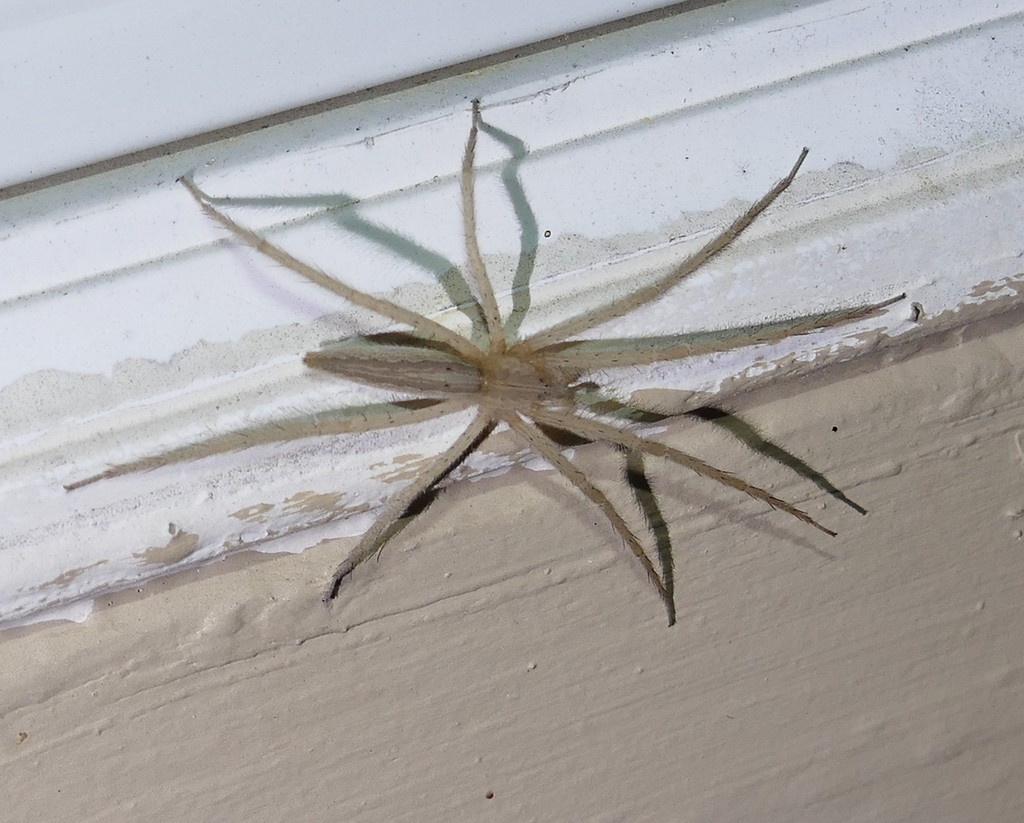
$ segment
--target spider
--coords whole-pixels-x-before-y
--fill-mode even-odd
[[[877,314],[906,295],[869,305],[792,319],[758,328],[729,330],[706,342],[647,337],[596,341],[579,340],[581,334],[653,302],[727,248],[792,182],[809,152],[804,147],[788,174],[703,247],[656,280],[589,313],[573,316],[520,340],[503,318],[477,242],[473,163],[479,131],[484,128],[479,101],[474,101],[460,175],[464,238],[474,309],[481,315],[486,341],[482,346],[426,316],[350,286],[298,258],[222,212],[188,175],[180,180],[204,212],[238,240],[318,286],[407,329],[347,339],[304,354],[306,366],[373,386],[422,397],[354,410],[342,408],[317,417],[251,427],[125,463],[65,486],[69,491],[105,479],[244,448],[256,444],[362,432],[422,422],[475,407],[475,418],[449,447],[419,468],[413,480],[389,499],[351,553],[337,566],[323,597],[325,604],[335,599],[345,579],[433,501],[439,485],[501,424],[507,425],[599,510],[633,555],[664,604],[670,626],[676,619],[670,556],[659,555],[661,573],[656,569],[638,536],[610,500],[562,451],[558,438],[607,443],[632,455],[659,457],[762,502],[834,537],[835,533],[797,507],[752,484],[687,453],[640,434],[608,409],[637,413],[634,407],[601,396],[587,376],[606,368],[644,365],[770,342],[836,326]]]

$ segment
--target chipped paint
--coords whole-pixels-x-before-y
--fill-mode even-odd
[[[181,530],[173,529],[173,533],[167,543],[161,546],[153,546],[132,555],[148,565],[173,566],[185,560],[198,550],[200,546],[198,534]]]

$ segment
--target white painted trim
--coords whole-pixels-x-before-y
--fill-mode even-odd
[[[1016,77],[1024,4],[933,3],[927,16],[912,2],[869,7],[834,0],[777,10],[752,2],[727,4],[519,61],[26,195],[3,203],[0,292],[0,512],[0,618],[11,618],[167,572],[171,565],[145,559],[183,533],[195,536],[195,551],[175,569],[288,532],[272,548],[299,549],[330,533],[359,531],[366,518],[319,526],[301,503],[306,492],[341,495],[345,507],[374,506],[403,475],[393,460],[432,452],[454,436],[452,428],[434,424],[396,436],[261,450],[92,487],[68,496],[60,484],[133,454],[281,413],[354,402],[365,393],[312,379],[297,360],[301,352],[368,322],[231,243],[201,215],[175,179],[188,171],[214,196],[270,196],[268,208],[237,207],[235,215],[363,288],[380,291],[458,325],[430,276],[396,254],[329,221],[354,214],[400,232],[457,263],[462,260],[456,177],[473,95],[484,99],[486,120],[526,141],[531,151],[520,169],[527,200],[544,232],[532,287],[537,325],[574,312],[668,264],[766,190],[807,143],[813,152],[795,186],[730,254],[641,317],[606,333],[728,326],[909,293],[930,318],[1011,293],[1022,270],[1022,95]],[[623,392],[642,384],[714,389],[729,375],[755,373],[791,359],[815,359],[868,336],[912,329],[907,309],[898,309],[879,321],[771,349],[624,375]],[[520,228],[496,179],[507,152],[486,137],[480,143],[482,245],[501,288],[508,290]],[[477,472],[507,466],[508,457],[483,457],[470,468]],[[266,503],[272,514],[253,523],[238,513]],[[324,213],[326,192],[337,206],[356,196],[360,206]]]
[[[376,87],[667,5],[663,0],[521,0],[515,3],[467,3],[462,0],[434,0],[428,4],[395,0],[305,0],[295,3],[254,3],[243,0],[173,0],[108,0],[86,4],[76,0],[7,0],[0,11],[0,107],[6,126],[0,162],[0,188],[327,99]]]

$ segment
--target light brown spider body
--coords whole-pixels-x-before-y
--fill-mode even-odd
[[[528,409],[540,404],[557,402],[572,403],[574,391],[572,384],[579,375],[571,370],[549,367],[539,356],[532,356],[528,350],[480,351],[477,358],[467,359],[457,353],[406,346],[379,346],[357,353],[348,345],[307,353],[303,359],[306,365],[370,385],[402,391],[414,391],[437,397],[471,396],[493,409]],[[396,373],[395,362],[403,363],[403,369]]]
[[[303,356],[307,366],[377,387],[418,395],[419,399],[319,416],[315,421],[303,418],[241,430],[117,466],[67,486],[69,490],[103,479],[270,442],[366,431],[420,422],[475,407],[475,419],[445,451],[426,463],[409,484],[389,499],[370,528],[334,574],[323,599],[333,600],[345,578],[432,500],[438,485],[501,424],[506,424],[600,510],[640,564],[666,606],[670,625],[675,621],[671,554],[659,551],[660,573],[656,570],[637,535],[608,498],[561,451],[552,434],[561,433],[577,440],[608,443],[629,453],[663,458],[783,511],[828,534],[834,534],[803,511],[766,491],[684,452],[631,431],[620,419],[603,415],[602,403],[629,412],[642,411],[598,393],[585,379],[591,372],[613,367],[655,363],[778,340],[872,316],[904,295],[869,306],[797,318],[752,330],[730,329],[703,343],[683,338],[635,338],[598,342],[577,339],[579,335],[656,300],[727,247],[789,186],[808,152],[805,148],[788,175],[704,247],[654,282],[585,315],[573,316],[525,339],[511,341],[477,243],[473,167],[476,142],[481,123],[479,103],[475,101],[460,179],[469,277],[486,334],[486,346],[480,346],[435,321],[385,299],[357,290],[304,262],[224,214],[188,177],[181,180],[203,210],[237,239],[326,290],[409,329],[342,341]],[[597,393],[599,403],[587,399]]]

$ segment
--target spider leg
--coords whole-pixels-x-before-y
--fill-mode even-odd
[[[212,196],[203,192],[204,200],[212,206],[307,207],[325,210],[325,216],[343,230],[357,235],[376,245],[383,247],[417,267],[425,269],[432,274],[446,294],[450,305],[459,310],[472,325],[474,337],[482,330],[486,337],[485,322],[481,307],[459,267],[443,255],[424,246],[398,231],[367,219],[359,214],[358,210],[350,207],[360,203],[360,197],[336,189],[328,194],[297,196]]]
[[[494,353],[502,353],[505,349],[505,341],[504,330],[495,294],[489,279],[479,247],[476,226],[474,180],[474,159],[480,119],[480,100],[474,100],[472,106],[472,123],[464,154],[461,175],[461,194],[463,202],[463,223],[469,270],[474,280],[486,320],[489,342],[489,350]]]
[[[593,440],[601,440],[654,455],[678,463],[700,475],[742,492],[767,504],[771,507],[783,511],[831,536],[836,536],[835,532],[820,524],[805,512],[775,496],[766,490],[748,483],[730,473],[717,468],[698,458],[654,440],[639,436],[627,430],[599,421],[549,409],[539,409],[535,415],[537,421],[568,430]]]
[[[356,289],[336,279],[318,268],[300,260],[252,230],[242,225],[207,201],[204,194],[188,176],[179,179],[206,214],[234,235],[237,239],[309,281],[360,306],[396,322],[407,325],[423,335],[446,343],[472,362],[479,362],[482,352],[464,337],[439,323],[418,313],[387,300]]]
[[[223,434],[110,467],[104,471],[63,486],[68,491],[72,491],[99,481],[132,473],[150,470],[273,442],[281,442],[339,434],[353,434],[429,421],[462,410],[467,405],[463,399],[454,399],[443,401],[425,400],[407,401],[332,411],[315,416],[309,415],[267,423]]]
[[[649,478],[642,452],[617,446],[623,457],[624,479],[655,543],[655,550],[661,567],[660,576],[670,599],[674,600],[674,561],[669,530]],[[538,423],[537,428],[548,438],[561,448],[569,446],[588,444],[596,442],[566,429]],[[663,420],[667,415],[658,415],[654,419]],[[644,416],[645,422],[651,422],[651,418]]]
[[[605,517],[626,543],[642,566],[666,608],[670,625],[675,624],[675,606],[673,598],[647,556],[639,540],[605,494],[588,480],[582,471],[563,455],[554,442],[530,422],[514,413],[504,418],[511,428],[522,436],[538,454],[551,464],[577,489],[601,510]],[[555,422],[556,428],[568,428],[571,432],[576,429]]]
[[[752,450],[789,469],[797,475],[807,480],[840,502],[862,515],[867,515],[867,510],[851,499],[822,473],[794,454],[766,437],[754,426],[739,416],[719,408],[705,405],[686,412],[687,416],[709,422],[722,430]]]
[[[808,149],[804,148],[789,173],[732,223],[674,269],[651,284],[613,301],[597,310],[559,322],[517,345],[523,348],[534,351],[586,331],[654,301],[668,289],[674,286],[695,272],[725,249],[791,184],[808,153]]]
[[[486,415],[478,415],[466,430],[443,452],[422,469],[413,481],[390,498],[369,530],[364,533],[354,550],[338,567],[323,598],[325,604],[337,597],[342,582],[356,567],[382,548],[394,533],[395,527],[413,508],[416,515],[426,509],[415,507],[418,501],[465,460],[491,432],[496,422]]]
[[[709,332],[684,342],[672,343],[663,338],[630,338],[607,340],[589,340],[558,343],[537,350],[536,354],[553,368],[583,371],[645,365],[707,354],[724,352],[755,345],[780,341],[790,337],[828,329],[880,314],[886,308],[906,298],[906,293],[874,304],[820,314],[787,319],[762,325],[752,329],[748,327]]]

